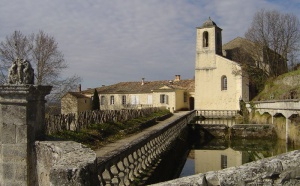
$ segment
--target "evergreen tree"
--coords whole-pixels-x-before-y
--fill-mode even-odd
[[[100,110],[100,106],[99,97],[97,90],[95,89],[92,102],[92,110]]]

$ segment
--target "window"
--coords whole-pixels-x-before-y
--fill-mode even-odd
[[[101,105],[105,105],[105,96],[101,96],[101,100],[100,103]]]
[[[184,102],[187,102],[187,92],[184,92]]]
[[[224,74],[221,78],[221,90],[227,90],[227,78]]]
[[[126,96],[124,95],[122,95],[122,105],[126,105]]]
[[[160,96],[160,103],[168,104],[168,95],[162,94]]]
[[[113,105],[114,103],[114,96],[110,96],[110,104]]]
[[[147,98],[148,96],[147,103],[148,104],[153,104],[152,101],[153,103],[152,99],[152,95],[148,95]]]
[[[203,33],[203,47],[208,47],[208,43],[209,45],[208,40],[208,32],[206,31],[204,32]]]
[[[225,155],[221,155],[221,169],[227,168],[227,156]]]
[[[139,96],[137,95],[131,95],[131,104],[134,105],[139,104]]]

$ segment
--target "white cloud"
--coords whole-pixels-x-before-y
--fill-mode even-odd
[[[212,0],[199,1],[195,0],[128,0],[124,1],[118,0],[38,0],[0,0],[1,4],[0,9],[0,41],[4,40],[5,36],[10,35],[15,30],[20,30],[25,34],[43,30],[54,37],[70,66],[65,75],[77,74],[83,78],[83,88],[92,87],[110,84],[122,81],[139,81],[143,76],[148,80],[173,79],[175,74],[181,74],[183,78],[193,78],[194,74],[195,46],[195,27],[200,26],[210,16],[223,30],[223,43],[238,36],[243,36],[249,25],[255,12],[261,8],[276,8],[280,10],[282,6],[281,1],[251,0],[228,0],[224,1]],[[297,1],[293,0],[287,8],[295,14],[300,5]]]

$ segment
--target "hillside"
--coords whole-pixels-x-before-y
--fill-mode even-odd
[[[287,73],[281,75],[276,78],[268,80],[263,91],[259,93],[259,95],[254,98],[253,101],[275,100],[290,99],[299,99],[300,97],[300,69],[298,70]]]

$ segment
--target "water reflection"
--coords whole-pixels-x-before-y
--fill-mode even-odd
[[[271,141],[255,140],[242,140],[238,141],[232,141],[227,144],[230,147],[224,148],[223,144],[220,148],[215,146],[210,149],[210,145],[208,144],[197,149],[192,149],[189,154],[187,161],[181,173],[180,177],[202,173],[210,171],[215,171],[223,169],[228,167],[239,166],[246,163],[260,159],[273,156],[297,149],[300,149],[299,147],[291,146],[287,147],[285,141],[281,140],[270,142]],[[213,145],[218,144],[218,142],[212,142]]]

